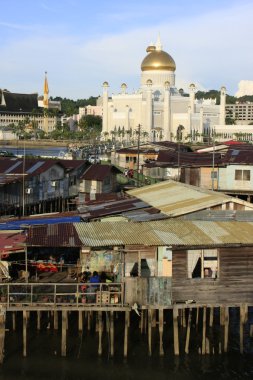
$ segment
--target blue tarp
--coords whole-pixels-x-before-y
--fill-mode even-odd
[[[34,225],[57,224],[62,223],[73,223],[82,221],[80,216],[73,216],[71,217],[63,217],[45,218],[41,218],[35,219],[37,218],[27,219],[23,219],[1,223],[0,221],[0,230],[14,230],[25,229],[27,226]]]

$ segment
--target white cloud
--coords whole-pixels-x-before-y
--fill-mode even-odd
[[[191,18],[186,16],[169,23],[157,23],[149,27],[142,27],[112,35],[101,35],[87,41],[73,36],[69,37],[62,34],[52,33],[50,37],[43,36],[42,31],[40,35],[27,37],[18,42],[13,42],[2,48],[1,55],[5,59],[0,61],[0,69],[2,76],[2,82],[0,86],[18,92],[42,91],[44,70],[48,71],[50,90],[50,95],[74,98],[81,98],[101,94],[101,86],[104,80],[110,82],[110,92],[119,91],[122,82],[126,82],[130,92],[133,88],[137,89],[140,81],[140,64],[146,53],[145,49],[151,40],[156,40],[158,32],[160,32],[164,50],[170,53],[177,63],[176,80],[178,87],[182,87],[186,90],[189,83],[193,82],[198,83],[198,89],[218,89],[224,84],[227,88],[229,93],[234,93],[238,82],[243,78],[252,80],[253,55],[250,38],[253,34],[253,25],[251,19],[253,11],[253,4],[249,4],[239,5],[230,8]]]

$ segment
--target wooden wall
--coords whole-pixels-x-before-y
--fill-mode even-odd
[[[187,278],[187,250],[177,251],[173,251],[172,268],[172,298],[173,302],[178,302],[182,301],[193,300],[199,303],[227,303],[225,302],[234,303],[246,302],[253,303],[253,247],[244,247],[240,248],[223,248],[219,250],[219,275],[217,279],[208,278],[200,279],[201,278],[191,279]]]

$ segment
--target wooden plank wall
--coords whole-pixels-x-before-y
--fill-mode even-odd
[[[172,263],[172,296],[173,302],[177,302],[191,300],[201,303],[229,302],[232,303],[244,302],[253,303],[253,247],[245,247],[240,248],[224,248],[219,250],[219,268],[220,266],[219,278],[215,279],[207,278],[187,279],[187,251],[174,251]]]

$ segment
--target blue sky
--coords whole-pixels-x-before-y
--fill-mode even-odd
[[[1,47],[0,72],[0,88],[6,88],[11,91],[28,93],[35,92],[42,93],[44,72],[48,72],[50,95],[68,97],[73,99],[84,98],[101,94],[101,86],[104,80],[109,81],[111,94],[119,91],[122,81],[127,83],[129,92],[139,87],[141,62],[146,53],[145,49],[151,41],[155,41],[159,32],[164,50],[171,54],[177,64],[176,77],[176,85],[187,90],[188,85],[193,82],[201,89],[218,89],[223,85],[227,86],[228,93],[235,94],[239,80],[253,80],[253,21],[253,0],[247,0],[155,0],[97,0],[93,1],[81,0],[0,0],[0,25]]]

